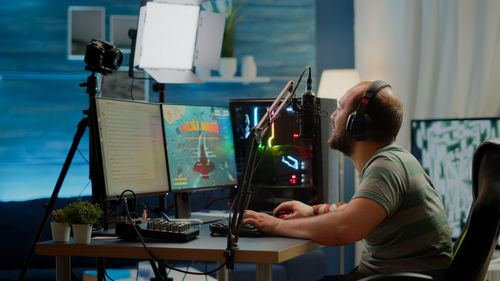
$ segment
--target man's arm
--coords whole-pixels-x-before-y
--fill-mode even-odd
[[[274,235],[301,238],[307,238],[323,245],[332,246],[345,245],[362,239],[368,235],[372,229],[384,220],[387,215],[385,208],[375,201],[367,198],[355,198],[348,203],[343,205],[341,209],[315,216],[284,220],[273,217],[266,214],[249,211],[246,212],[244,222],[255,226],[263,231]]]

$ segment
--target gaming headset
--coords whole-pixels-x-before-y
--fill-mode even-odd
[[[360,103],[356,111],[349,115],[346,124],[346,131],[348,135],[352,137],[355,141],[359,141],[363,140],[367,138],[371,127],[371,118],[366,112],[368,104],[373,97],[381,90],[386,87],[391,87],[390,83],[380,80],[372,82],[370,86],[364,94]]]

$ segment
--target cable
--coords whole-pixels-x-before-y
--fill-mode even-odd
[[[133,102],[135,100],[133,94],[133,92],[134,80],[135,82],[134,78],[129,79],[131,80],[130,85],[130,98]]]
[[[311,66],[309,65],[305,67],[303,71],[299,77],[299,78],[295,86],[293,91],[292,92],[293,97],[295,97],[296,91],[299,86],[302,79],[306,71],[307,70],[311,71]]]
[[[147,253],[153,258],[150,262],[157,278],[161,278],[157,280],[164,280],[160,275],[157,267],[154,262],[155,260],[158,264],[162,263],[166,267],[172,270],[183,273],[197,275],[204,275],[211,274],[216,272],[225,266],[226,262],[225,262],[215,269],[208,272],[194,272],[186,270],[181,270],[163,263],[163,261],[156,257],[146,244],[142,236],[139,232],[136,225],[133,222],[127,205],[127,201],[125,199],[124,201],[126,208],[125,207],[127,218],[133,227],[136,234]],[[134,196],[134,201],[136,198],[135,193],[131,190],[124,190],[120,196],[120,199],[125,192],[131,192]]]
[[[81,197],[82,193],[84,192],[91,182],[90,179],[87,183],[82,189],[77,197]]]
[[[86,163],[89,164],[89,162],[86,158],[82,153],[80,150],[81,149],[77,149],[77,151]]]
[[[186,276],[187,276],[187,272],[192,264],[193,262],[192,260],[191,263],[186,267],[186,271],[182,279],[182,281],[184,281]]]
[[[105,76],[106,75],[101,75],[102,79],[101,80],[100,91],[96,93],[96,94],[100,96],[102,92],[104,84]]]
[[[112,281],[113,281],[115,280],[111,278],[108,274],[106,269],[104,267],[104,273],[106,276],[108,278]]]

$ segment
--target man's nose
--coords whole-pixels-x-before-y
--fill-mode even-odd
[[[334,120],[336,116],[336,111],[337,113],[336,109],[331,115],[330,117],[331,121],[335,121]]]

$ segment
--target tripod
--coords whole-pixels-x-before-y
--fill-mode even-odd
[[[95,71],[92,71],[92,74],[88,77],[86,82],[80,84],[81,87],[87,87],[87,92],[89,95],[89,109],[83,111],[86,117],[82,118],[78,124],[76,132],[74,136],[73,141],[62,168],[51,196],[48,203],[45,207],[45,211],[37,231],[31,247],[26,257],[21,271],[17,280],[20,281],[24,280],[25,275],[34,255],[36,245],[39,241],[48,219],[54,207],[55,202],[57,198],[68,170],[70,166],[81,139],[87,127],[89,127],[89,145],[90,149],[89,170],[89,177],[91,181],[93,190],[92,200],[96,203],[101,203],[103,197],[98,195],[101,193],[93,193],[97,186],[102,186],[102,171],[96,163],[100,156],[99,150],[97,129],[95,125],[96,111],[95,99],[97,87],[97,80]],[[101,258],[98,258],[98,280],[104,280],[104,272]]]

